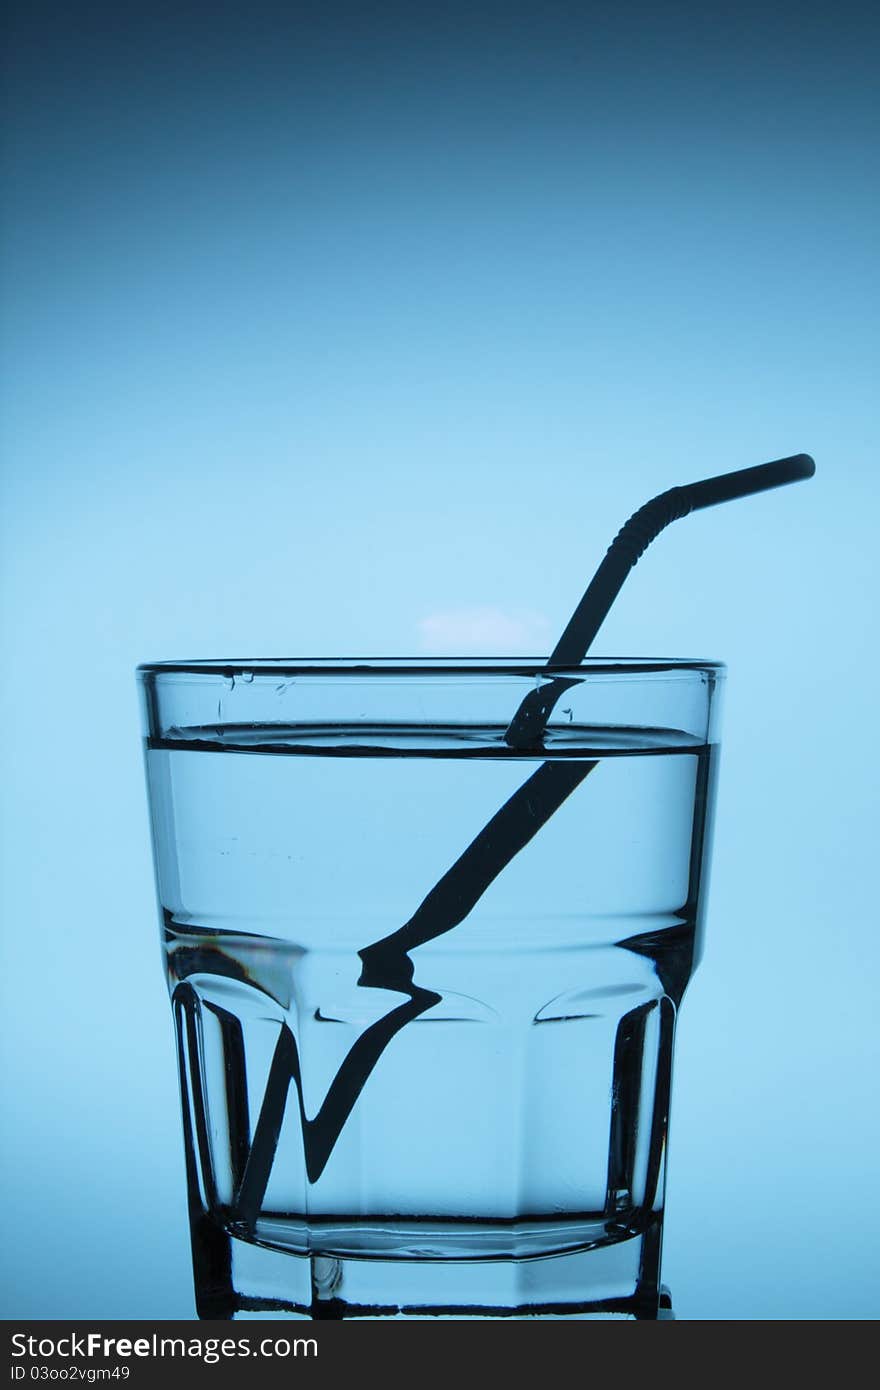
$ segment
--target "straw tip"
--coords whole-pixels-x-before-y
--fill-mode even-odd
[[[808,454],[802,453],[792,457],[790,462],[797,471],[798,476],[805,479],[814,476],[816,469],[816,465],[814,459]]]

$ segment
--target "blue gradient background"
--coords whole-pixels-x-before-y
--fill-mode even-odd
[[[815,481],[681,521],[654,545],[615,606],[595,653],[714,656],[730,663],[706,958],[685,1002],[678,1042],[664,1271],[682,1319],[874,1318],[878,1311],[877,942],[873,863],[875,627],[878,132],[876,11],[854,5],[378,5],[13,6],[8,59],[3,347],[3,1009],[4,1218],[2,1315],[12,1319],[193,1316],[171,1023],[160,970],[133,672],[138,660],[190,656],[548,650],[618,525],[647,497],[676,483],[806,449],[819,463]]]

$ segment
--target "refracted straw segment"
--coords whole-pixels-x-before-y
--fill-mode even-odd
[[[317,1183],[368,1078],[393,1038],[410,1022],[438,1003],[441,995],[415,984],[411,950],[456,928],[471,911],[489,886],[595,767],[596,761],[544,761],[492,818],[428,894],[408,922],[393,933],[359,950],[362,970],[358,984],[409,996],[406,1001],[366,1028],[343,1060],[316,1115],[310,1119],[305,1113],[301,1067],[296,1041],[287,1023],[282,1026],[235,1203],[238,1219],[252,1229],[258,1217],[271,1173],[292,1083],[298,1100],[308,1180]],[[564,674],[583,660],[625,579],[653,539],[673,521],[700,509],[813,476],[816,467],[811,457],[802,454],[667,490],[637,510],[618,533],[544,668],[547,678],[523,700],[504,735],[511,749],[542,751],[544,731],[557,701],[565,691],[589,677],[584,673]]]
[[[311,1120],[305,1114],[301,1071],[296,1041],[286,1022],[282,1027],[236,1205],[239,1218],[250,1226],[257,1218],[270,1175],[291,1082],[297,1091],[308,1179],[318,1181],[361,1090],[386,1047],[403,1026],[439,1002],[442,996],[415,984],[409,951],[454,928],[466,917],[495,878],[596,766],[596,761],[544,762],[505,804],[426,897],[411,919],[398,931],[362,949],[360,986],[407,994],[410,1000],[366,1028],[343,1061],[317,1114]]]

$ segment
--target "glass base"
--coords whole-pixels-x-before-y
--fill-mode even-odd
[[[284,1252],[231,1235],[207,1216],[201,1216],[193,1226],[193,1256],[198,1316],[203,1319],[245,1320],[262,1318],[311,1320],[376,1319],[604,1319],[667,1320],[673,1317],[669,1292],[659,1285],[660,1217],[641,1234],[596,1248],[537,1258],[481,1260],[345,1258],[324,1254],[307,1255]]]

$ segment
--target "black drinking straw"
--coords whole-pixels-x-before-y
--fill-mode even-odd
[[[366,1028],[350,1049],[314,1118],[305,1115],[299,1054],[294,1033],[283,1023],[235,1204],[237,1218],[252,1231],[260,1212],[273,1165],[291,1083],[295,1085],[299,1106],[307,1177],[317,1183],[366,1081],[393,1037],[409,1022],[439,1002],[441,996],[414,984],[410,950],[455,928],[469,913],[489,886],[597,764],[594,760],[545,760],[508,800],[431,890],[406,925],[359,951],[362,967],[359,985],[406,995],[409,999]],[[627,576],[652,540],[670,523],[696,510],[813,476],[815,465],[810,456],[802,454],[671,489],[657,496],[634,513],[615,538],[544,668],[549,680],[524,698],[505,735],[508,745],[519,750],[542,749],[546,723],[560,695],[583,678],[570,675],[554,677],[553,672],[579,666]]]
[[[549,676],[555,669],[576,667],[583,660],[629,573],[635,566],[647,547],[670,523],[698,510],[810,477],[815,473],[815,462],[809,455],[800,454],[670,489],[650,500],[633,514],[617,534],[544,667]],[[504,736],[509,746],[521,749],[539,746],[550,714],[560,695],[577,681],[557,679],[526,696]]]

